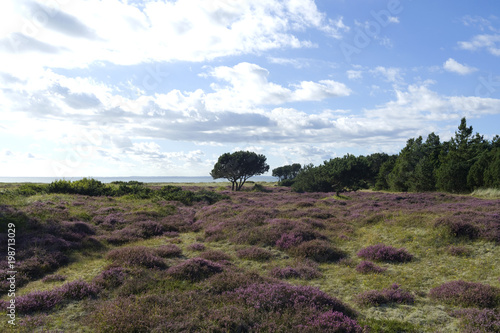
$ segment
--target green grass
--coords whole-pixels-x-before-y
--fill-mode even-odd
[[[489,188],[487,189],[478,189],[472,192],[471,195],[472,196],[482,198],[495,199],[499,199],[500,197],[500,189],[494,188]]]

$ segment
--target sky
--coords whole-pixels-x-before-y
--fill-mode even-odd
[[[380,152],[397,155],[409,139],[434,132],[447,142],[455,133],[462,117],[488,140],[500,132],[500,3],[495,0],[287,0],[42,0],[1,0],[0,5],[0,176],[5,177],[46,177],[207,176],[220,155],[227,152],[246,150],[265,155],[271,168],[294,163],[319,165],[324,161],[347,154],[364,155]]]

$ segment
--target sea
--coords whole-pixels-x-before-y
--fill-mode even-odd
[[[227,179],[219,179],[215,180],[209,176],[188,177],[174,176],[157,176],[153,177],[141,176],[131,176],[129,177],[87,177],[85,178],[92,178],[100,181],[104,183],[110,183],[114,181],[137,181],[145,183],[212,183],[227,182]],[[72,181],[79,180],[85,177],[67,177],[62,178],[58,177],[0,177],[0,183],[50,183],[54,181],[62,179]],[[278,178],[270,176],[255,176],[246,181],[263,182],[274,182],[278,181]]]

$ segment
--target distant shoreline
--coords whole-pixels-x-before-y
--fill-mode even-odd
[[[222,183],[228,181],[224,179],[219,179],[215,180],[208,176],[187,177],[179,176],[164,176],[166,177],[158,176],[153,177],[137,176],[132,176],[128,177],[0,177],[0,183],[50,183],[56,180],[63,179],[73,181],[85,178],[92,178],[100,181],[104,183],[110,183],[114,181],[139,181],[145,183]],[[249,181],[266,182],[275,182],[279,180],[276,177],[268,176],[256,176],[249,179]]]

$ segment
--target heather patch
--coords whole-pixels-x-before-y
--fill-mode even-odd
[[[258,247],[248,247],[250,248],[246,248],[238,250],[237,250],[236,254],[240,259],[244,259],[260,261],[265,261],[269,260],[273,257],[273,253],[271,251]]]
[[[378,306],[386,304],[390,304],[394,303],[399,304],[413,304],[415,300],[413,295],[409,292],[401,289],[398,284],[394,284],[389,288],[383,289],[382,291],[374,290],[367,291],[360,294],[355,297],[355,301],[360,305],[365,306]]]
[[[200,243],[193,243],[188,246],[188,250],[195,251],[204,251],[206,247],[205,246],[204,244]]]
[[[172,267],[167,270],[167,274],[177,279],[183,280],[187,280],[193,282],[201,281],[211,276],[222,272],[223,268],[220,264],[201,258],[193,258],[185,261],[177,265]]]
[[[361,250],[357,253],[358,256],[363,258],[375,261],[392,262],[402,262],[402,263],[411,261],[413,259],[413,255],[408,252],[405,248],[401,248],[397,249],[391,246],[386,245],[382,244],[378,244],[366,247]]]
[[[94,278],[93,283],[98,286],[105,289],[110,289],[115,288],[121,285],[124,281],[126,276],[127,276],[127,272],[124,268],[120,267],[110,267],[102,272]]]
[[[353,319],[340,312],[336,311],[329,311],[315,316],[308,321],[307,324],[299,325],[300,332],[308,332],[312,333],[321,332],[334,332],[357,333],[362,333],[366,331]]]
[[[304,242],[295,247],[289,249],[289,251],[292,255],[309,259],[319,262],[334,262],[346,257],[346,253],[342,251],[331,245],[326,241],[316,239],[306,242]]]
[[[353,310],[339,300],[323,292],[317,288],[306,286],[297,286],[284,283],[266,283],[260,284],[256,283],[243,288],[238,288],[228,295],[247,305],[266,312],[279,312],[291,308],[299,311],[303,308],[312,308],[316,310],[333,311],[337,311],[352,317],[355,313]]]
[[[274,267],[269,273],[270,276],[276,278],[281,279],[300,278],[305,280],[309,280],[322,277],[322,275],[318,268],[318,264],[309,260],[304,261],[298,261],[292,266],[287,266],[283,268],[278,267]]]
[[[155,254],[155,249],[149,248],[142,246],[137,246],[135,247],[129,247],[119,248],[112,250],[108,253],[106,257],[111,260],[115,263],[119,265],[130,266],[142,266],[148,268],[166,268],[166,265],[163,259]]]
[[[450,255],[457,256],[463,256],[465,257],[470,255],[471,254],[471,250],[468,248],[464,246],[448,246],[446,250]]]
[[[356,266],[356,271],[363,274],[376,273],[381,273],[387,270],[386,269],[386,268],[381,267],[371,262],[367,261],[363,261]]]
[[[161,245],[155,249],[155,254],[163,258],[167,258],[178,257],[182,255],[182,249],[177,246],[173,244],[169,244],[165,245]]]
[[[66,279],[66,277],[62,275],[58,274],[53,274],[45,276],[42,280],[45,283],[56,282],[65,281]]]
[[[470,309],[459,310],[454,312],[453,311],[453,315],[460,318],[461,324],[462,332],[467,333],[495,333],[500,332],[500,309],[475,309]]]
[[[460,280],[454,281],[447,282],[437,287],[431,289],[428,296],[432,299],[443,303],[466,307],[492,308],[500,305],[500,289],[492,286],[480,283],[468,282]]]
[[[229,261],[233,258],[231,256],[222,251],[216,250],[209,250],[203,252],[199,254],[199,257],[204,258],[204,259],[216,262],[224,262]]]

